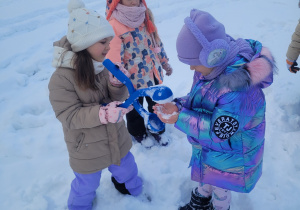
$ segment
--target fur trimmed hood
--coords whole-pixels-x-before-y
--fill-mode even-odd
[[[240,90],[245,88],[249,88],[251,86],[258,86],[261,88],[265,88],[269,86],[273,83],[273,76],[276,71],[276,67],[274,59],[270,51],[266,47],[262,47],[261,50],[256,51],[251,61],[245,64],[233,71],[230,65],[223,74],[221,74],[219,78],[219,82],[224,86],[229,88],[233,90]]]
[[[273,81],[273,75],[276,71],[276,68],[274,59],[271,53],[267,48],[263,47],[261,51],[260,56],[249,63],[245,66],[247,71],[249,72],[251,80],[251,85],[258,85],[262,88],[265,88],[271,85]]]

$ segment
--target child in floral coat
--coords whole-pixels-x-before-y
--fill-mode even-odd
[[[165,51],[162,43],[157,33],[157,30],[154,24],[150,19],[149,12],[145,0],[107,0],[107,12],[106,10],[107,19],[114,29],[116,35],[112,41],[111,40],[110,50],[107,56],[112,62],[122,65],[130,72],[131,76],[130,78],[135,88],[139,89],[161,84],[163,83],[163,69],[165,70],[167,75],[171,75],[172,69],[168,62],[168,58]],[[127,121],[127,127],[130,134],[140,143],[146,138],[148,129],[145,126],[143,118],[138,114],[135,109],[126,115]],[[149,131],[152,136],[162,145],[166,145],[168,142],[163,140],[160,135],[166,130],[164,130],[159,133]],[[152,106],[156,103],[149,97],[145,97],[147,101],[149,111],[153,112]],[[139,98],[139,102],[143,105],[143,97]]]
[[[177,51],[179,60],[190,66],[190,70],[195,70],[194,79],[191,91],[187,96],[175,99],[174,102],[154,106],[155,112],[164,123],[175,123],[175,127],[187,134],[188,141],[192,146],[192,157],[190,163],[191,169],[191,179],[199,183],[198,187],[192,191],[192,197],[189,203],[179,209],[182,210],[210,210],[214,209],[226,210],[230,208],[231,195],[230,191],[248,193],[254,188],[262,173],[265,128],[266,124],[265,117],[266,102],[262,89],[271,85],[273,81],[274,61],[270,51],[257,41],[241,39],[234,39],[225,33],[225,27],[208,13],[200,10],[192,10],[177,38]]]

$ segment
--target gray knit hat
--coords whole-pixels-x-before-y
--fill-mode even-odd
[[[68,10],[70,14],[68,25],[68,29],[67,38],[71,45],[72,51],[77,52],[83,50],[91,46],[97,42],[105,38],[115,35],[112,27],[107,20],[103,16],[99,15],[96,11],[87,9],[84,4],[81,0],[70,0],[68,6]]]

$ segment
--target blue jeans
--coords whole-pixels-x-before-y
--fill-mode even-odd
[[[98,172],[90,174],[81,174],[74,172],[75,178],[71,184],[71,189],[68,200],[68,208],[71,210],[91,210],[93,201],[96,196],[96,190],[99,186],[102,171],[98,171]],[[113,177],[120,183],[125,183],[125,188],[129,191],[131,195],[135,196],[139,195],[142,191],[142,182],[141,178],[137,176],[138,172],[137,166],[135,162],[134,156],[129,152],[125,157],[121,159],[121,163],[120,166],[114,165],[109,166],[108,169],[112,174]]]

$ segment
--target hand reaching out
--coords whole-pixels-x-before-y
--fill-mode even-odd
[[[162,66],[165,71],[166,71],[166,75],[169,76],[172,74],[173,70],[170,64],[168,63],[164,63],[166,64],[162,64],[164,65]]]
[[[154,112],[162,122],[172,124],[176,123],[178,119],[178,115],[179,115],[177,106],[174,103],[170,102],[169,103],[161,104],[155,104],[157,105],[153,106]]]
[[[292,61],[288,59],[286,59],[286,62],[288,70],[292,73],[297,73],[298,72],[300,68],[297,66],[299,64],[295,61]]]

